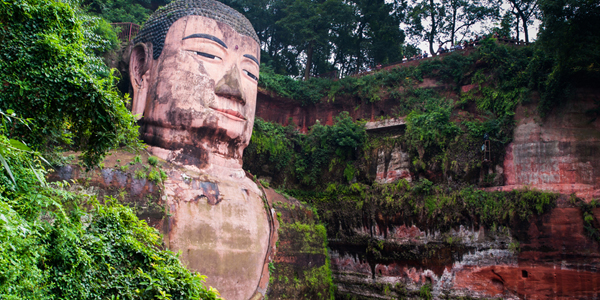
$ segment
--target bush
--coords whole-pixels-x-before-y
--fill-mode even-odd
[[[344,175],[351,178],[357,171],[350,163],[358,159],[357,154],[361,150],[366,139],[366,133],[363,124],[354,122],[346,111],[335,118],[333,126],[322,125],[318,122],[313,126],[308,134],[302,135],[295,131],[293,124],[287,127],[264,121],[258,117],[255,121],[254,129],[250,143],[244,153],[244,168],[255,174],[264,172],[263,165],[269,166],[268,173],[276,173],[283,177],[273,181],[279,184],[292,184],[296,182],[310,188],[314,188],[323,182],[324,173],[333,171],[336,166],[340,168],[340,173],[336,178],[342,179]]]
[[[16,2],[0,2],[0,17],[3,27],[0,37],[0,106],[6,109],[13,109],[19,116],[32,119],[31,129],[19,124],[12,124],[11,133],[21,137],[26,144],[50,154],[56,145],[68,145],[74,150],[83,150],[82,158],[88,167],[97,164],[108,150],[116,148],[123,144],[130,146],[139,145],[137,127],[134,118],[125,106],[127,99],[119,96],[114,84],[116,79],[94,52],[105,46],[97,39],[89,39],[96,34],[90,31],[89,18],[75,11],[68,3],[51,0],[27,0]]]

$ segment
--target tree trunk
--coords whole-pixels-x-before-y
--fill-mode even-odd
[[[434,53],[433,46],[434,39],[437,33],[436,30],[436,26],[437,26],[435,17],[436,13],[434,4],[434,0],[430,0],[430,5],[431,21],[432,21],[430,34],[428,38],[430,51],[430,55]]]
[[[307,59],[305,71],[305,81],[307,81],[310,77],[310,72],[312,64],[313,46],[313,42],[311,41],[308,46],[307,53]]]
[[[528,35],[527,24],[526,19],[523,15],[522,17],[523,25],[525,40],[525,42],[529,43],[527,42],[529,42]]]
[[[519,19],[520,19],[517,15],[516,24],[516,39],[519,40],[519,33],[520,35],[519,28]]]
[[[454,5],[453,10],[451,30],[451,39],[452,47],[455,43],[455,38],[456,24],[456,20],[457,10],[456,5]]]
[[[366,27],[366,22],[361,22],[361,24],[359,27],[358,31],[357,54],[356,73],[360,73],[361,71],[361,62],[362,64],[361,57],[362,59],[361,51],[361,47],[363,36],[363,32],[365,25]]]

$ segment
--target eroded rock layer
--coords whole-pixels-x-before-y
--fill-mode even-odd
[[[532,218],[528,221],[494,229],[486,229],[482,226],[461,226],[443,234],[439,231],[422,228],[394,220],[393,216],[383,216],[381,221],[387,224],[382,228],[378,222],[361,221],[338,239],[330,239],[330,254],[334,279],[339,297],[356,296],[367,299],[393,299],[399,297],[418,297],[428,293],[426,289],[430,286],[432,296],[442,298],[448,297],[501,298],[516,297],[526,299],[595,298],[600,295],[600,249],[597,242],[590,238],[585,231],[581,210],[568,203],[566,196],[559,199],[558,207],[543,215]],[[596,209],[593,214],[597,218],[600,211]]]

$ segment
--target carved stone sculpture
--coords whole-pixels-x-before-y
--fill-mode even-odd
[[[136,39],[130,57],[130,79],[134,89],[132,109],[141,119],[141,137],[149,146],[150,153],[182,167],[168,171],[169,177],[164,184],[165,201],[170,216],[163,230],[167,246],[172,250],[181,252],[180,258],[190,269],[208,276],[207,283],[217,288],[226,299],[260,299],[264,295],[268,281],[268,258],[273,243],[272,213],[266,210],[261,191],[241,168],[243,150],[249,143],[254,122],[260,50],[259,41],[252,26],[246,18],[229,7],[213,0],[178,0],[156,11],[144,25]]]

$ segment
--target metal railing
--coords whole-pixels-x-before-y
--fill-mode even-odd
[[[114,28],[119,29],[118,36],[119,40],[123,42],[128,42],[132,40],[138,33],[141,26],[130,22],[123,22],[121,23],[111,23],[111,24]]]

